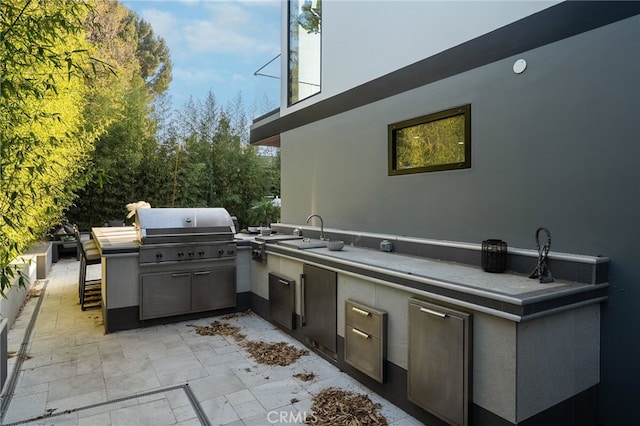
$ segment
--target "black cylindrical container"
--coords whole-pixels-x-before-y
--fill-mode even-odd
[[[504,241],[496,239],[489,239],[482,242],[482,250],[481,265],[484,270],[488,272],[503,272],[506,270],[507,258],[507,245]]]

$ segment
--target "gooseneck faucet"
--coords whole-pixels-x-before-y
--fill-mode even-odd
[[[323,220],[321,216],[317,214],[312,214],[307,217],[306,222],[307,224],[313,217],[317,217],[320,221],[321,224],[320,237],[321,240],[325,240],[324,235],[323,224]]]

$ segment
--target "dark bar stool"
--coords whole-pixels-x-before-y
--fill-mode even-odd
[[[82,242],[78,228],[74,224],[74,232],[80,256],[79,281],[79,302],[83,311],[90,308],[99,308],[102,302],[101,293],[101,280],[86,280],[87,265],[101,264],[101,256],[94,240],[90,240]]]

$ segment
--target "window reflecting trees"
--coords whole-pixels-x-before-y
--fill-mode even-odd
[[[321,86],[321,10],[322,0],[290,0],[288,12],[289,24],[288,32],[289,36],[288,65],[288,105],[292,105],[315,94],[320,92]]]

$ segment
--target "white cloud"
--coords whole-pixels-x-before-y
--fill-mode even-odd
[[[201,82],[221,82],[225,81],[225,77],[215,70],[210,68],[174,68],[172,71],[172,75],[174,79],[185,82],[187,84],[198,84]]]
[[[153,9],[144,9],[141,13],[141,18],[150,23],[153,29],[154,34],[167,40],[170,38],[177,25],[178,21],[171,13],[152,8]]]
[[[281,2],[277,0],[215,0],[203,1],[183,0],[144,2],[125,0],[124,5],[130,4],[139,16],[152,25],[154,33],[165,40],[169,48],[173,65],[170,92],[175,105],[182,103],[191,95],[198,98],[212,90],[223,103],[232,98],[239,92],[254,92],[256,83],[252,72],[280,52],[280,12]],[[276,83],[273,96],[277,98],[279,92]]]
[[[206,3],[207,15],[206,19],[190,21],[183,26],[185,43],[188,48],[196,52],[223,53],[231,53],[237,56],[249,56],[255,53],[263,54],[267,52],[279,49],[279,44],[264,42],[265,38],[260,36],[260,30],[264,29],[259,20],[259,15],[251,3],[214,2]],[[276,34],[279,28],[271,28]]]
[[[196,11],[196,13],[180,13],[179,16],[168,11],[155,8],[144,8],[140,13],[142,18],[151,23],[155,34],[165,39],[172,52],[172,57],[176,54],[183,55],[209,53],[229,53],[239,57],[264,56],[280,50],[278,36],[280,28],[272,23],[262,23],[260,9],[264,6],[280,5],[279,1],[269,0],[203,1],[181,0],[182,7],[187,7],[189,12]]]

